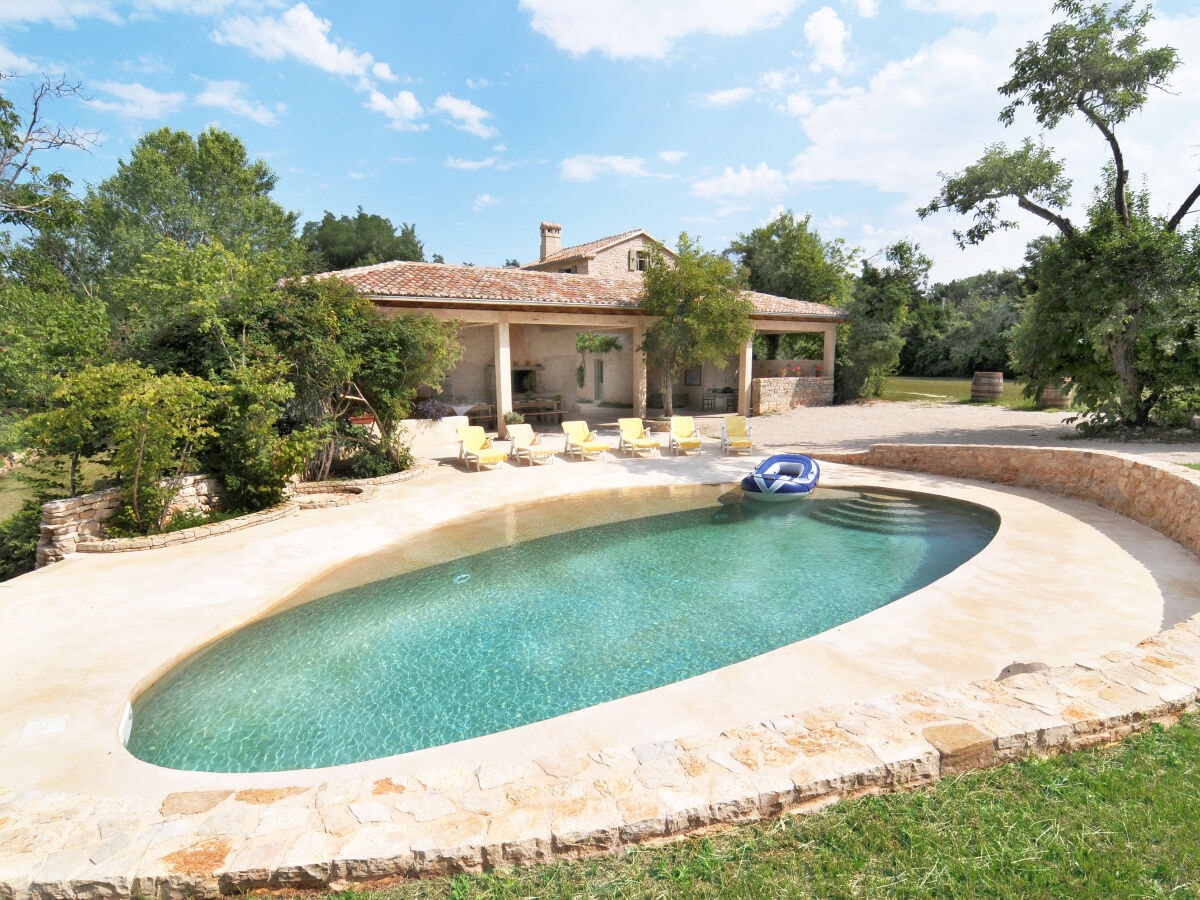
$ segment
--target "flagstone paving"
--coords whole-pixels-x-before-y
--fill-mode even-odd
[[[230,775],[171,771],[142,763],[126,753],[118,737],[126,703],[195,647],[239,627],[340,562],[480,510],[592,488],[735,481],[756,461],[716,457],[576,463],[478,473],[443,464],[355,505],[315,509],[234,534],[138,553],[80,555],[0,586],[0,897],[216,896],[260,887],[312,888],[602,853],[715,825],[802,811],[857,794],[913,788],[956,773],[1036,754],[1052,754],[1105,743],[1195,708],[1200,689],[1200,564],[1186,523],[1173,540],[1097,504],[1127,505],[1165,531],[1180,517],[1200,521],[1200,485],[1192,473],[1105,454],[1061,456],[1054,473],[1110,464],[1144,479],[1182,511],[1164,523],[1159,504],[1113,494],[1088,500],[1056,474],[1038,490],[1021,481],[1032,468],[960,446],[951,453],[923,447],[925,465],[960,468],[965,453],[992,483],[828,462],[822,483],[921,490],[985,503],[1001,512],[1000,532],[977,558],[931,586],[823,635],[698,678],[512,731],[368,763],[299,772]],[[907,465],[902,450],[869,457],[874,466]],[[1012,662],[1047,666],[1000,679],[995,676]]]

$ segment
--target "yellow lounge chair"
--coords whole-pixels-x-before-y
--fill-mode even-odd
[[[660,455],[660,445],[658,440],[650,435],[645,428],[641,418],[618,418],[618,424],[620,435],[618,450],[631,455],[639,455],[643,454]]]
[[[510,439],[510,456],[519,465],[521,460],[527,460],[531,466],[536,461],[552,461],[556,453],[554,449],[542,443],[540,434],[535,435],[529,423],[507,425],[507,432]]]
[[[505,452],[493,446],[491,438],[486,435],[482,426],[459,426],[457,430],[459,437],[459,453],[469,469],[473,461],[477,470],[481,470],[483,465],[497,465],[505,460],[507,456]]]
[[[563,421],[562,426],[565,436],[564,453],[569,456],[578,455],[581,460],[598,458],[611,449],[609,444],[596,440],[596,436],[584,420]]]
[[[726,453],[749,451],[753,447],[751,428],[745,417],[740,415],[724,416],[722,428],[722,449]]]
[[[692,452],[701,454],[701,441],[691,416],[671,416],[671,428],[669,436],[669,445],[672,452],[686,454]]]

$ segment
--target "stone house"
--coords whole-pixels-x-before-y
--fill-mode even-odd
[[[386,313],[416,312],[462,323],[463,359],[442,385],[432,387],[433,395],[480,420],[503,428],[502,415],[511,409],[552,420],[588,413],[594,404],[626,405],[643,418],[661,383],[660,373],[649,370],[641,346],[644,333],[653,320],[640,310],[641,272],[652,237],[641,229],[562,249],[560,225],[542,222],[539,260],[518,269],[397,261],[329,273],[355,286]],[[813,333],[822,335],[822,358],[802,361],[785,374],[801,377],[790,389],[794,405],[832,403],[836,325],[847,320],[846,312],[826,305],[747,291],[753,306],[752,321],[757,333]],[[683,407],[698,412],[740,410],[753,414],[764,407],[755,401],[754,379],[779,375],[768,361],[754,362],[750,341],[735,359],[722,366],[695,367],[675,390]],[[620,347],[607,353],[581,355],[576,349],[576,336],[582,332],[614,336]]]

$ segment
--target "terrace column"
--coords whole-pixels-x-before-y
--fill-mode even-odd
[[[739,356],[738,377],[738,409],[741,415],[748,417],[751,413],[750,405],[751,401],[753,350],[753,337],[742,346]]]
[[[829,379],[830,388],[825,393],[825,402],[832,404],[835,399],[836,388],[833,388],[835,372],[836,325],[826,325],[824,334],[822,372],[823,376]]]
[[[824,329],[823,352],[823,374],[831,378],[834,374],[836,340],[836,325],[827,325]]]
[[[506,437],[504,415],[512,410],[512,393],[510,331],[509,323],[505,321],[496,323],[494,347],[494,366],[496,382],[495,387],[497,426],[499,437]]]
[[[632,400],[636,415],[640,418],[645,418],[647,409],[647,369],[646,356],[642,348],[644,337],[644,327],[640,323],[631,329],[632,351]]]

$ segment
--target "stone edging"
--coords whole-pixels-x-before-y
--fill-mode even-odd
[[[1171,724],[1200,700],[1200,619],[1199,615],[1128,648],[1085,663],[821,709],[713,733],[654,743],[413,777],[331,778],[318,786],[184,792],[154,797],[97,799],[6,794],[8,824],[0,818],[0,845],[36,847],[47,822],[61,815],[102,815],[106,826],[73,844],[68,856],[45,847],[19,878],[4,872],[0,898],[151,896],[164,898],[213,897],[257,889],[342,889],[352,882],[443,874],[618,851],[622,847],[691,833],[707,827],[811,810],[842,798],[920,787],[943,777],[1033,755],[1053,755],[1117,741],[1156,722]],[[951,446],[881,445],[857,454],[822,454],[822,459],[1018,484],[1091,500],[1142,522],[1194,550],[1200,537],[1200,479],[1136,460],[1089,451]]]
[[[302,482],[295,485],[293,492],[296,496],[275,507],[219,522],[158,535],[85,541],[76,544],[75,551],[83,553],[107,553],[145,550],[193,542],[217,535],[241,530],[293,515],[302,510],[344,506],[364,501],[376,496],[379,486],[402,483],[418,476],[424,470],[416,467],[404,471],[374,478],[348,481]],[[331,495],[307,499],[304,495]]]
[[[125,538],[115,538],[79,542],[76,546],[76,553],[100,553],[123,552],[153,549],[198,541],[212,536],[241,530],[296,514],[301,508],[296,500],[289,500],[269,509],[219,522],[189,528],[163,534]]]

